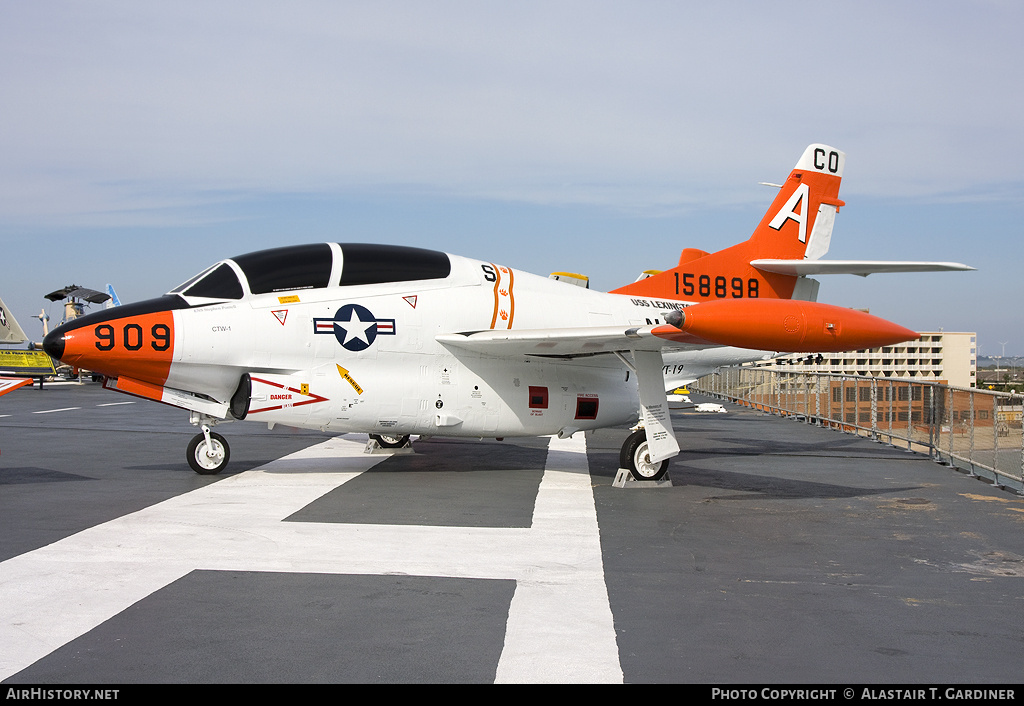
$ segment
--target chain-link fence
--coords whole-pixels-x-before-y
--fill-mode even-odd
[[[789,372],[757,367],[722,368],[690,386],[694,391],[735,402],[764,412],[800,418],[806,423],[853,433],[929,455],[938,462],[953,465],[1024,495],[1024,442],[1022,438],[1022,416],[1024,396],[904,379],[880,378],[807,372]]]

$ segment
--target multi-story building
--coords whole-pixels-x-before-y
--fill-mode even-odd
[[[923,332],[919,339],[884,347],[841,353],[828,353],[816,355],[791,354],[778,357],[767,364],[782,365],[795,372],[812,372],[919,380],[923,382],[943,382],[952,386],[966,388],[975,387],[977,372],[976,334],[969,332],[940,332]]]

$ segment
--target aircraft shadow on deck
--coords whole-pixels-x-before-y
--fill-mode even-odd
[[[0,486],[39,483],[94,480],[88,477],[41,467],[12,467],[0,469]]]
[[[680,464],[671,468],[670,472],[674,485],[695,486],[742,492],[742,495],[712,496],[714,500],[746,500],[766,498],[779,500],[786,499],[817,498],[825,499],[848,498],[904,492],[917,489],[922,486],[904,486],[880,488],[867,488],[812,481],[783,478],[776,476],[754,474],[720,470],[709,470],[684,466]]]

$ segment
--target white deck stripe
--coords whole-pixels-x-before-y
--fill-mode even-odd
[[[583,440],[552,440],[531,529],[474,528],[281,522],[285,518],[388,457],[363,454],[363,440],[336,438],[268,464],[87,530],[0,564],[0,680],[8,677],[195,569],[360,574],[387,574],[512,579],[517,581],[497,676],[498,681],[622,681],[601,556],[596,516]]]
[[[525,572],[517,575],[517,586],[510,609],[504,647],[496,675],[496,682],[622,682],[623,678],[603,567],[598,525],[583,433],[578,433],[578,439],[551,439],[545,471],[535,506],[530,534],[533,546]]]

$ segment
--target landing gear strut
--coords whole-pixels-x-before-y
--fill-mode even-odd
[[[655,463],[651,462],[645,428],[641,428],[629,435],[623,444],[620,451],[620,468],[627,469],[635,480],[646,481],[663,479],[667,473],[669,463],[668,459]]]
[[[228,443],[222,435],[210,432],[209,427],[205,423],[202,427],[203,433],[197,435],[190,442],[187,449],[187,459],[190,466],[196,473],[203,475],[213,475],[219,473],[227,464],[230,457],[230,451]]]

